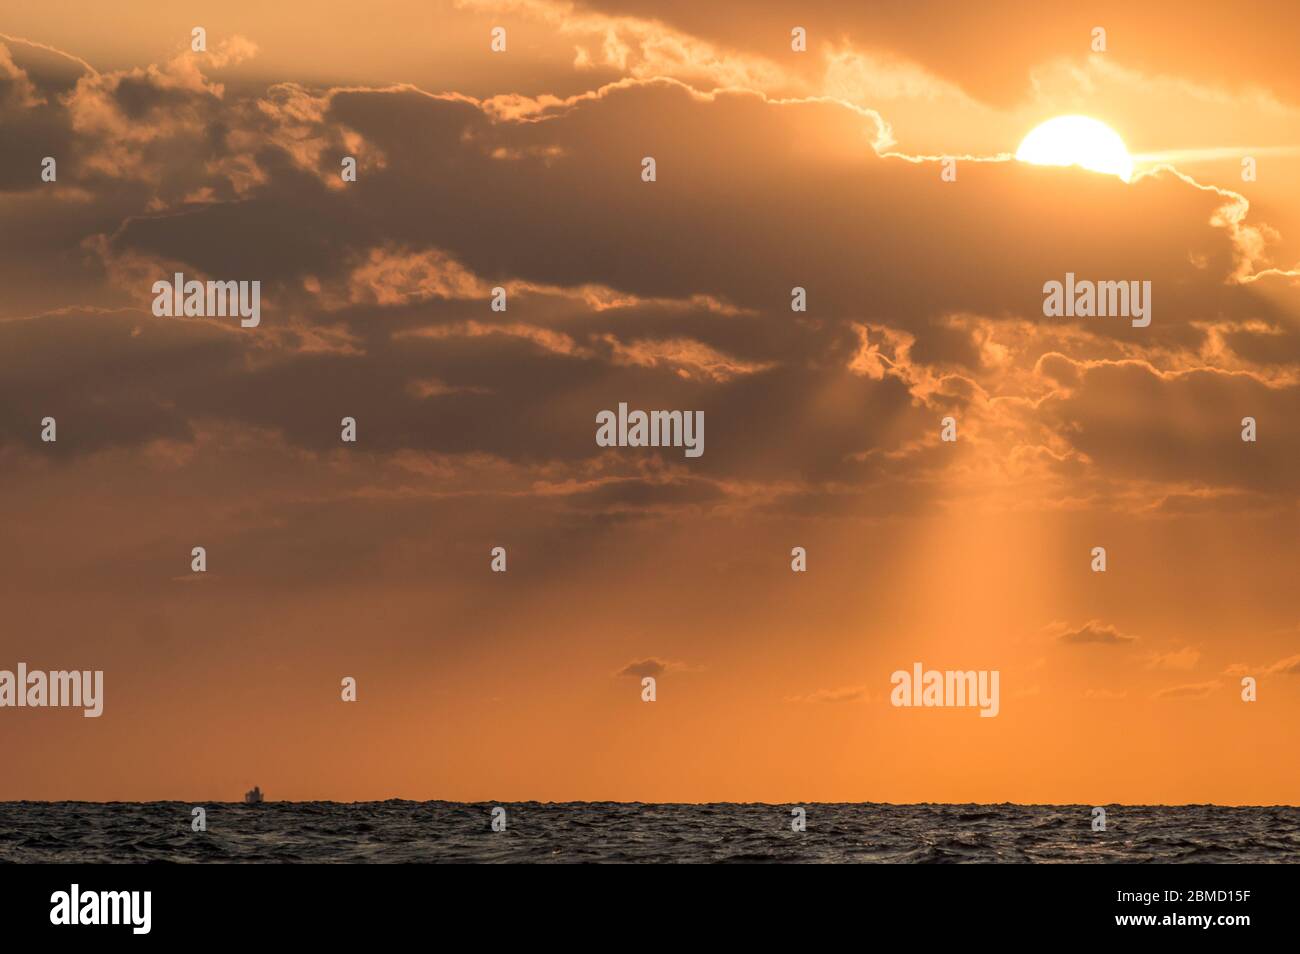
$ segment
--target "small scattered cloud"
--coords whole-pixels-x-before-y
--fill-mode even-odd
[[[1235,663],[1228,666],[1224,671],[1225,675],[1235,676],[1256,674],[1263,675],[1300,675],[1300,652],[1279,660],[1269,665],[1251,665],[1244,663]]]
[[[1300,654],[1296,654],[1280,660],[1265,669],[1265,674],[1277,674],[1300,675]]]
[[[657,678],[667,672],[674,671],[685,671],[691,668],[683,663],[661,659],[654,657],[631,661],[614,675],[621,677],[643,678],[648,676]]]
[[[1154,699],[1204,698],[1219,690],[1223,684],[1218,680],[1213,680],[1207,682],[1181,685],[1163,689],[1155,693]]]
[[[866,686],[849,686],[831,689],[825,688],[816,690],[807,694],[787,697],[786,702],[803,703],[864,703],[870,701],[871,696]]]
[[[1127,695],[1127,691],[1123,690],[1099,689],[1087,689],[1083,694],[1083,698],[1087,700],[1106,701],[1124,699]]]
[[[1147,668],[1180,671],[1188,671],[1194,669],[1200,660],[1201,654],[1199,650],[1191,647],[1185,647],[1181,649],[1165,653],[1152,653],[1147,656]]]
[[[1124,645],[1136,641],[1136,637],[1125,634],[1114,625],[1093,619],[1080,626],[1073,626],[1063,623],[1053,623],[1047,629],[1059,642],[1074,644],[1097,644]]]

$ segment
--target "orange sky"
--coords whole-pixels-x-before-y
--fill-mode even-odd
[[[256,783],[273,799],[1296,803],[1300,641],[1295,585],[1300,477],[1300,108],[1294,12],[1268,2],[1229,22],[1211,5],[1094,3],[1085,16],[930,3],[718,4],[465,0],[461,3],[62,5],[10,11],[0,27],[0,281],[0,596],[0,669],[104,669],[105,712],[0,708],[0,799],[234,799]],[[1107,122],[1139,161],[1134,181],[1007,158],[1041,120],[1075,112]],[[890,674],[920,661],[928,668],[1000,671],[1000,714],[890,706]],[[153,316],[151,284],[174,274],[262,282],[262,323]],[[706,452],[597,447],[595,413],[618,406],[704,410]],[[1153,321],[1043,317],[1042,284],[1065,276],[1152,282]],[[646,704],[631,669],[658,672],[658,701]],[[358,419],[357,444],[339,442],[343,415]],[[1258,678],[1259,701],[1240,701],[1241,676]],[[808,549],[808,573],[790,572],[791,547]],[[507,547],[508,572],[489,571],[491,547]],[[189,572],[195,545],[208,548],[208,573]],[[189,52],[191,27],[207,29],[207,52]],[[791,27],[808,30],[808,52],[789,50]],[[1092,547],[1107,547],[1107,573],[1089,570]],[[1258,442],[1239,440],[1242,417],[1258,419]],[[358,679],[358,702],[339,700],[342,677]],[[957,418],[958,441],[939,441],[940,419]],[[789,310],[794,285],[808,289],[807,313]],[[507,28],[507,52],[489,51],[492,27]],[[489,309],[492,287],[508,289],[508,312]],[[58,443],[40,441],[44,416],[58,419]],[[956,182],[940,178],[942,157],[958,155]],[[44,156],[58,158],[57,182],[40,181]],[[346,155],[358,158],[357,182],[339,180]],[[1107,29],[1107,51],[1090,51],[1093,27]],[[646,155],[657,158],[657,182],[640,181]]]

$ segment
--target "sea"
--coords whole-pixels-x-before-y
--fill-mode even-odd
[[[1081,805],[808,803],[804,804],[482,803],[390,800],[379,802],[149,803],[0,802],[0,862],[13,863],[724,863],[1275,863],[1300,861],[1300,807],[1151,806],[1105,805],[1105,831],[1094,830],[1095,807]],[[803,809],[804,831],[794,831],[798,810]]]

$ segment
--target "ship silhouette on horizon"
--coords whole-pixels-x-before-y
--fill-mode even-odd
[[[263,794],[258,786],[254,786],[254,788],[244,794],[244,803],[250,805],[259,804],[263,802]]]

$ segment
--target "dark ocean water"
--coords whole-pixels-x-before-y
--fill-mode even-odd
[[[1011,862],[1162,862],[1225,863],[1300,861],[1300,807],[1106,806],[1107,832],[1091,831],[1091,806],[806,804],[807,831],[791,831],[791,806],[756,804],[506,803],[507,830],[491,831],[491,803],[391,801],[366,803],[268,802],[258,806],[206,803],[207,832],[191,831],[192,804],[175,802],[135,803],[0,803],[0,862],[886,862],[909,863]]]

